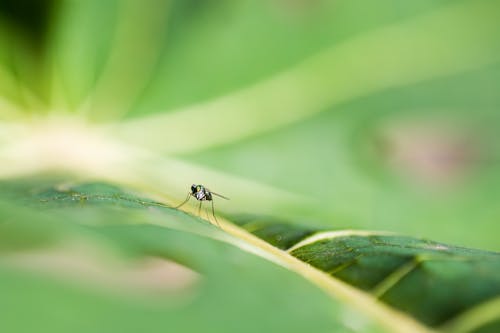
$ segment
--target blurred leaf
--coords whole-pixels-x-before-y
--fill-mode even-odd
[[[498,331],[498,255],[419,240],[423,237],[476,248],[499,250],[500,187],[499,98],[500,70],[498,0],[423,0],[418,2],[345,0],[249,0],[41,1],[36,4],[9,0],[0,3],[0,176],[5,179],[0,188],[0,241],[2,282],[2,331],[21,326],[30,332],[49,321],[48,331],[86,330],[121,331],[172,327],[179,331],[328,331],[429,330],[425,325],[451,331]],[[216,203],[215,210],[229,216],[248,213],[263,217],[234,218],[266,243],[224,220],[224,233],[204,221],[164,206],[180,202],[191,182],[200,182],[232,199]],[[166,268],[175,263],[200,279],[166,291],[145,287],[138,279],[143,275],[161,280],[155,267]],[[282,251],[324,231],[351,229],[389,230],[414,237],[360,232],[313,242],[292,252],[297,258]],[[334,296],[333,300],[290,272],[296,272]],[[56,174],[56,179],[15,178],[46,173]],[[121,186],[133,188],[147,195],[122,190]],[[30,327],[24,311],[38,324]],[[182,208],[195,213],[196,208],[188,204]],[[82,323],[83,312],[93,324]]]
[[[19,241],[15,247],[0,248],[0,274],[2,279],[0,305],[2,309],[0,329],[11,332],[27,332],[35,329],[45,332],[66,332],[70,329],[79,332],[118,330],[128,332],[168,327],[176,331],[234,332],[277,331],[300,332],[312,328],[315,332],[348,331],[382,331],[380,324],[346,304],[331,299],[303,279],[280,266],[248,253],[257,251],[251,244],[243,245],[242,241],[228,235],[201,219],[173,209],[112,185],[100,183],[73,184],[63,181],[54,182],[54,178],[3,182],[0,188],[0,198],[16,204],[3,204],[0,208],[0,243]],[[148,262],[151,258],[168,259],[201,273],[201,281],[183,288],[159,290],[152,294],[146,291],[158,284],[154,281],[157,270],[146,272],[137,271],[139,263]],[[167,278],[177,286],[182,286],[185,275],[178,274]],[[150,280],[149,284],[134,282],[138,275]],[[157,277],[165,285],[167,276],[163,274]],[[5,226],[16,225],[15,232]],[[37,240],[50,236],[43,244]]]
[[[201,263],[201,257],[186,257],[185,244],[179,249],[166,250],[161,239],[168,229],[179,230],[210,239],[219,239],[242,248],[253,248],[252,253],[268,252],[262,256],[297,272],[347,304],[381,320],[387,327],[396,330],[418,330],[423,329],[400,314],[371,302],[369,295],[338,283],[339,279],[370,294],[393,307],[409,313],[427,325],[438,328],[450,326],[465,319],[465,325],[481,327],[495,318],[482,315],[491,311],[492,306],[483,306],[500,295],[500,282],[498,278],[500,267],[500,257],[496,253],[460,248],[414,238],[367,231],[350,231],[322,232],[312,229],[303,229],[263,218],[257,219],[250,217],[236,219],[246,229],[286,251],[309,265],[297,264],[285,253],[262,245],[224,221],[223,228],[228,232],[238,236],[241,240],[234,239],[207,224],[200,224],[203,220],[179,213],[161,203],[144,198],[111,185],[99,183],[74,184],[59,182],[60,185],[47,187],[51,179],[29,186],[30,182],[12,182],[3,184],[3,195],[35,207],[56,218],[65,218],[89,229],[94,234],[104,237],[134,257],[148,256],[169,258],[187,265],[209,277],[214,268]],[[312,268],[309,264],[325,272],[330,276],[330,281]],[[82,233],[71,226],[73,237]],[[475,316],[467,319],[467,312],[475,312]],[[150,223],[159,227],[147,227]],[[486,318],[483,322],[476,318]]]
[[[252,136],[294,123],[337,105],[388,89],[465,72],[493,64],[500,60],[497,51],[500,47],[495,36],[500,29],[495,16],[490,14],[497,6],[484,0],[483,2],[466,2],[436,10],[436,12],[397,24],[375,29],[324,51],[285,71],[259,83],[209,102],[191,106],[172,113],[155,115],[130,122],[117,130],[122,138],[162,151],[179,153],[191,152]],[[188,131],[211,134],[202,140],[188,136],[181,140],[175,140]],[[439,29],[443,21],[449,22],[447,29]],[[471,25],[463,24],[465,15],[470,18],[466,23]],[[431,47],[433,52],[419,52]],[[475,13],[473,20],[469,17],[471,12]],[[166,145],[160,138],[171,144]],[[355,79],[346,81],[347,77]],[[225,126],[229,122],[233,126]]]

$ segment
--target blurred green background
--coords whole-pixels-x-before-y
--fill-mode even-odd
[[[217,176],[194,169],[183,173],[174,169],[165,184],[174,189],[172,197],[182,197],[181,189],[193,182],[203,182],[237,199],[228,210],[273,214],[301,223],[342,228],[350,227],[389,230],[498,251],[499,189],[499,97],[496,87],[500,79],[497,5],[496,1],[424,1],[403,4],[397,1],[311,1],[289,0],[263,1],[192,1],[57,1],[2,1],[0,68],[3,74],[0,83],[5,121],[17,122],[74,116],[80,121],[104,127],[112,138],[194,166],[217,172]],[[307,198],[302,205],[282,203],[273,211],[273,201],[283,196],[279,193],[267,194],[233,181],[232,177]],[[15,140],[5,125],[3,138],[6,145]]]
[[[230,0],[126,1],[1,0],[0,11],[0,178],[7,179],[49,171],[77,174],[77,178],[99,178],[125,185],[131,184],[180,202],[191,183],[202,183],[231,198],[231,202],[216,202],[217,211],[224,214],[245,213],[272,215],[293,223],[322,228],[387,230],[462,246],[499,251],[500,189],[500,93],[500,2],[493,0],[423,0],[419,2],[338,0]],[[4,217],[16,210],[9,202],[3,212]],[[21,285],[17,276],[7,274],[11,282]],[[206,316],[218,316],[216,309]]]

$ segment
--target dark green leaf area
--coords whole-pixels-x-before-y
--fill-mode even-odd
[[[318,229],[304,227],[304,226],[290,224],[274,218],[251,215],[240,215],[232,217],[231,219],[246,230],[276,247],[285,250],[307,237],[318,231]]]
[[[486,324],[472,331],[474,333],[496,333],[500,332],[500,319],[493,321]]]
[[[370,239],[372,237],[350,236],[323,240],[301,247],[291,252],[291,254],[304,261],[328,273],[366,290],[372,289],[396,269],[412,259],[412,253],[398,253],[397,248],[388,248],[373,243]]]
[[[438,326],[475,306],[500,295],[500,254],[451,246],[434,242],[401,236],[371,235],[369,236],[339,236],[318,241],[300,247],[290,252],[294,256],[354,286],[368,291],[390,305],[409,313],[427,325]]]
[[[424,322],[433,326],[438,325],[468,309],[500,294],[500,260],[483,259],[479,260],[458,258],[445,260],[432,260],[420,262],[414,269],[385,294],[380,298],[384,301],[403,310],[411,313]]]
[[[333,268],[326,271],[338,278],[348,282],[359,288],[366,290],[371,290],[374,288],[394,271],[412,261],[411,257],[386,255],[382,253],[375,256],[360,256],[351,260],[347,259],[343,264],[337,265]]]

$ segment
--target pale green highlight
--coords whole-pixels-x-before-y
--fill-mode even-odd
[[[409,261],[405,264],[393,272],[378,284],[372,291],[372,292],[377,298],[381,297],[394,286],[398,283],[406,276],[417,267],[420,262],[421,261],[417,258]]]
[[[436,11],[427,15],[371,31],[347,41],[309,59],[292,69],[255,85],[215,100],[166,113],[129,121],[115,127],[115,132],[124,139],[157,150],[170,153],[191,152],[251,136],[297,122],[339,104],[388,89],[466,72],[493,64],[500,60],[498,41],[499,27],[497,13],[500,9],[498,3],[490,1],[465,1]],[[187,134],[187,128],[192,133],[207,133],[203,140]]]

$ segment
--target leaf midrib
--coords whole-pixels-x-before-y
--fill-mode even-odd
[[[236,225],[230,221],[222,217],[218,216],[218,220],[223,230],[227,233],[229,237],[216,233],[205,235],[234,245],[245,251],[252,253],[277,264],[301,276],[314,284],[331,296],[359,310],[367,315],[389,330],[395,332],[425,332],[429,333],[435,331],[407,315],[391,307],[384,304],[371,295],[353,287],[346,283],[330,276],[324,272],[296,258],[290,254],[273,246]],[[165,227],[162,223],[154,223],[157,225]]]

